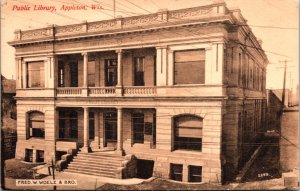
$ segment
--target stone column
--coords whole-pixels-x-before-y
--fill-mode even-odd
[[[122,124],[123,120],[123,115],[122,108],[117,108],[117,148],[116,153],[122,155],[124,154],[123,145],[123,122]]]
[[[22,65],[21,63],[22,67],[21,69],[22,71],[22,88],[26,88],[27,86],[27,65],[25,61],[22,61]]]
[[[156,80],[157,86],[166,86],[167,84],[167,63],[168,59],[167,52],[167,46],[160,46],[156,47]]]
[[[94,122],[95,120],[94,129],[94,140],[93,149],[99,149],[100,147],[100,143],[99,128],[99,111],[96,109],[94,112]]]
[[[120,49],[118,50],[116,50],[116,52],[118,55],[118,60],[117,69],[118,67],[117,76],[118,74],[117,78],[116,93],[118,95],[122,95],[123,78],[123,74],[122,61],[122,50]]]
[[[85,52],[83,54],[82,52],[83,58],[83,83],[82,96],[87,96],[88,93],[87,89],[88,85],[88,54],[89,53]]]
[[[83,59],[83,87],[87,87],[87,86],[88,82],[87,84],[88,69],[88,64],[87,66],[88,62],[88,54],[89,53],[86,52],[82,53]]]
[[[46,73],[45,72],[45,76],[47,79],[47,80],[45,79],[45,85],[47,81],[47,83],[46,87],[50,88],[54,88],[55,86],[55,71],[56,63],[56,59],[55,55],[51,55],[53,56],[49,56],[46,62],[45,62],[47,66],[45,71]],[[57,76],[57,73],[56,74]]]
[[[20,84],[21,79],[20,81],[20,75],[19,71],[21,58],[15,58],[15,73],[16,71],[15,75],[16,83],[16,87],[17,89],[21,87]]]
[[[83,131],[84,138],[83,142],[84,144],[82,148],[81,149],[82,152],[88,153],[90,151],[89,142],[89,108],[87,107],[82,108],[84,109],[84,133]]]

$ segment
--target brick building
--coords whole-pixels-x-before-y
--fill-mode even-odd
[[[60,156],[72,150],[80,150],[68,166],[66,171],[106,176],[126,178],[126,168],[135,166],[138,174],[143,174],[143,164],[148,167],[146,174],[188,182],[220,182],[226,178],[233,177],[247,159],[247,155],[260,132],[265,116],[266,102],[265,85],[267,57],[239,10],[229,10],[225,3],[215,3],[210,5],[173,11],[161,10],[153,14],[77,24],[64,26],[53,26],[32,30],[15,32],[15,39],[9,43],[16,51],[18,139],[16,157],[31,161],[61,160]],[[137,160],[137,165],[127,165],[134,158],[127,155],[134,155]],[[112,165],[107,168],[104,163],[108,159]],[[123,159],[123,165],[118,166]]]

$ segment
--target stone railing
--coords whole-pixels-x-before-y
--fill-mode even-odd
[[[139,86],[141,87],[124,87],[123,91],[124,95],[155,95],[156,93],[156,87],[150,87],[144,86],[146,87]]]
[[[34,30],[24,31],[19,30],[15,31],[15,41],[24,40],[46,38],[54,39],[54,37],[58,37],[68,35],[73,35],[87,33],[95,33],[105,31],[125,29],[140,27],[145,26],[158,25],[162,23],[170,23],[175,21],[188,22],[192,19],[198,19],[210,17],[223,15],[227,13],[227,9],[225,3],[217,3],[210,5],[197,7],[185,9],[169,11],[167,10],[160,10],[156,13],[145,15],[129,17],[117,17],[116,19],[93,22],[89,23],[85,21],[85,22],[78,24],[62,26],[57,26],[53,25],[45,28],[39,29]]]
[[[89,95],[104,95],[115,94],[116,90],[115,92],[115,87],[89,87]]]
[[[77,96],[82,94],[82,88],[78,87],[64,87],[60,88],[57,88],[56,92],[58,96]]]

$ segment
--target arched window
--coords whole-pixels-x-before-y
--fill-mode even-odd
[[[44,138],[45,136],[44,114],[40,112],[30,112],[28,116],[28,132],[29,138],[33,137],[38,138]]]
[[[174,141],[173,145],[175,150],[183,149],[184,150],[194,150],[201,151],[202,145],[202,138],[203,120],[202,118],[191,115],[179,115],[181,116],[174,117],[174,122],[173,120],[174,128]]]

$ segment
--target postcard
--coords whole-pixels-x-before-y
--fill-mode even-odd
[[[299,6],[296,0],[264,0],[258,1],[240,0],[76,0],[1,0],[1,9],[1,185],[3,190],[215,190],[274,190],[297,189],[299,185],[299,29]]]

